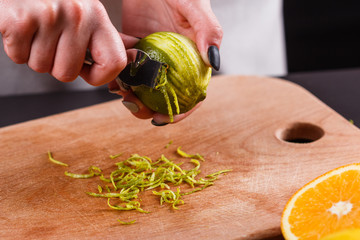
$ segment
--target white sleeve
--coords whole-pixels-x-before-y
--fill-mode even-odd
[[[278,76],[285,75],[287,71],[284,37],[282,9],[282,0],[211,0],[213,10],[223,28],[224,32],[223,40],[220,51],[221,59],[221,66],[220,73],[227,74],[249,74]]]

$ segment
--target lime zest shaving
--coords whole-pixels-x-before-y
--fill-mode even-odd
[[[150,213],[141,207],[141,200],[139,197],[140,192],[152,190],[153,195],[158,197],[161,205],[168,204],[172,209],[176,210],[185,203],[183,197],[203,190],[208,187],[214,185],[220,174],[225,174],[231,170],[227,169],[218,171],[207,175],[203,178],[197,177],[201,172],[201,161],[205,161],[202,155],[198,154],[187,154],[178,147],[176,153],[182,157],[189,158],[188,163],[192,163],[193,167],[182,168],[182,162],[178,163],[162,154],[155,162],[150,157],[137,154],[133,154],[126,159],[115,163],[116,169],[111,172],[108,176],[104,176],[102,169],[96,166],[89,166],[88,173],[80,174],[65,172],[65,175],[74,178],[88,178],[97,177],[103,182],[102,186],[97,184],[97,191],[93,192],[86,192],[86,194],[92,197],[107,198],[107,204],[111,209],[127,211],[134,210],[143,213]],[[183,183],[188,185],[193,189],[186,191],[181,191],[180,186]]]
[[[140,202],[136,201],[129,201],[125,203],[121,206],[122,205],[111,205],[110,202],[110,198],[108,198],[107,203],[110,208],[117,210],[122,210],[126,211],[131,210],[136,210],[143,213],[149,213],[149,212],[144,210],[141,208],[140,207]]]
[[[121,194],[119,193],[107,192],[109,193],[99,193],[89,192],[85,192],[89,195],[95,197],[111,198],[115,198],[120,197]]]
[[[101,174],[99,177],[100,179],[101,180],[105,182],[110,183],[111,181],[111,180],[104,177],[105,176]]]
[[[159,70],[159,74],[157,86],[156,84],[155,89],[158,90],[162,87],[163,87],[168,83],[167,76],[167,70],[169,67],[169,65],[168,64],[164,64]]]
[[[95,174],[93,175],[97,176],[101,175],[102,170],[98,167],[94,166],[90,166],[88,170],[90,174]]]
[[[105,188],[109,194],[111,192],[111,188],[110,190],[109,186],[105,186]]]
[[[176,114],[180,114],[180,109],[178,100],[177,95],[173,87],[169,85],[167,85],[167,88],[170,92],[173,97],[175,106],[176,108]]]
[[[206,176],[207,177],[215,177],[221,174],[223,174],[231,171],[233,170],[227,169],[225,170],[221,170],[214,173]]]
[[[169,203],[171,204],[173,209],[178,209],[177,205],[182,204],[184,204],[184,200],[180,199],[182,195],[180,193],[180,187],[179,189],[178,187],[176,192],[174,192],[171,190],[164,190],[159,192],[155,191],[153,191],[153,194],[159,196],[160,196],[160,205],[163,205],[164,202]]]
[[[48,152],[48,156],[49,160],[55,164],[68,167],[69,165],[60,161],[59,161],[55,159],[54,159],[52,154],[49,150]]]
[[[82,179],[86,179],[91,178],[95,176],[94,173],[84,174],[80,174],[72,173],[67,171],[66,170],[64,174],[67,176],[72,177],[70,178]]]
[[[94,166],[90,166],[88,170],[89,173],[87,174],[81,174],[73,173],[66,171],[65,170],[65,175],[73,178],[80,179],[86,179],[91,178],[95,176],[102,176],[101,172],[103,171],[98,167]]]
[[[163,95],[167,106],[167,109],[170,120],[170,122],[173,122],[174,121],[173,114],[174,116],[170,100],[165,86],[162,87],[159,88],[159,89]]]
[[[165,146],[164,148],[169,148],[170,146],[173,142],[171,139]]]
[[[170,66],[166,64],[164,65],[163,65],[159,71],[160,72],[159,77],[159,81],[155,89],[160,91],[163,95],[165,102],[166,102],[167,110],[170,119],[170,123],[174,121],[174,111],[173,111],[168,91],[170,92],[173,98],[173,102],[175,106],[175,112],[176,114],[180,114],[180,108],[178,98],[176,92],[172,86],[168,84],[167,75],[167,70]]]
[[[128,221],[122,221],[118,219],[117,221],[121,224],[124,225],[130,225],[136,223],[136,220]]]
[[[194,158],[204,161],[204,157],[198,153],[196,154],[189,154],[181,150],[181,146],[180,145],[177,149],[177,153],[181,156],[187,158]]]
[[[203,187],[199,187],[195,188],[192,190],[188,192],[182,193],[181,194],[182,196],[187,195],[189,195],[199,191],[201,191],[209,186],[213,185],[215,183],[210,182],[206,182],[208,183],[205,183]]]
[[[121,153],[117,154],[108,156],[112,159],[118,158],[119,157],[123,155],[123,153]]]

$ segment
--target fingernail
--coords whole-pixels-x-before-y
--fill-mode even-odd
[[[117,94],[120,90],[120,88],[114,88],[112,89],[108,89],[109,92],[115,94]]]
[[[156,120],[155,122],[153,118],[151,122],[154,126],[164,126],[168,124],[169,123],[157,123]]]
[[[121,80],[119,77],[116,77],[115,81],[117,82],[118,86],[120,89],[120,90],[124,91],[128,91],[130,88],[130,86],[126,84],[122,81]]]
[[[210,46],[208,49],[208,56],[210,64],[217,72],[220,68],[220,55],[219,50],[217,46]]]
[[[139,110],[139,108],[135,103],[126,101],[122,101],[123,105],[130,111],[133,113],[137,113]]]

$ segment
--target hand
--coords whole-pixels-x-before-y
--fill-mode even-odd
[[[126,66],[127,60],[124,43],[135,41],[126,36],[124,41],[111,23],[103,6],[98,0],[15,0],[8,1],[0,0],[0,32],[3,38],[5,53],[16,63],[22,64],[27,63],[29,67],[38,72],[47,72],[59,80],[65,82],[73,81],[80,74],[89,84],[97,86],[107,83],[114,79],[121,70]],[[84,60],[87,48],[91,52],[95,63],[90,66],[84,66]]]
[[[170,31],[179,33],[188,37],[196,43],[203,60],[207,65],[212,66],[215,70],[219,70],[220,66],[220,60],[219,49],[221,42],[223,33],[221,27],[212,11],[209,0],[123,0],[122,18],[123,28],[123,32],[130,35],[140,37],[144,37],[154,32],[163,31]],[[165,125],[170,122],[169,116],[154,112],[143,105],[141,101],[135,97],[131,90],[121,89],[120,91],[117,84],[114,82],[109,85],[110,89],[114,88],[118,94],[123,96],[124,100],[123,103],[132,113],[135,116],[142,119],[153,118],[152,123],[157,126]],[[181,121],[198,108],[200,104],[195,107],[186,113],[174,116],[174,123]]]
[[[116,94],[123,96],[123,103],[126,108],[136,117],[142,119],[147,119],[152,118],[151,123],[156,126],[162,126],[167,125],[170,121],[170,117],[167,115],[158,113],[153,111],[144,105],[134,94],[131,89],[126,89],[119,84],[115,81],[109,82],[109,91]],[[175,115],[172,123],[176,123],[184,119],[200,106],[201,102],[200,101],[194,108],[187,112],[179,115]]]
[[[209,0],[123,0],[122,18],[123,28],[123,32],[130,35],[140,37],[144,37],[154,32],[163,31],[170,31],[179,33],[188,37],[196,43],[203,60],[208,65],[214,67],[215,71],[220,69],[220,59],[219,50],[223,33],[221,27],[212,11]]]

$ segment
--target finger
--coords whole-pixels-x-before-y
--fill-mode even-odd
[[[202,102],[199,102],[196,106],[189,111],[187,112],[182,114],[174,115],[174,119],[173,122],[170,122],[170,117],[167,115],[162,114],[158,113],[154,113],[153,115],[153,119],[152,123],[157,126],[161,126],[166,124],[169,123],[177,123],[188,117],[191,114],[200,106]]]
[[[6,28],[1,30],[2,34],[4,49],[9,58],[16,63],[21,64],[25,63],[28,61],[30,54],[31,44],[33,37],[37,30],[38,26],[34,18],[28,17],[23,16],[23,18],[18,17],[17,21],[11,23],[11,27]],[[10,23],[3,23],[4,25]]]
[[[119,33],[124,45],[125,49],[133,48],[139,40],[139,38],[128,35],[123,33]]]
[[[111,81],[116,78],[119,73],[125,68],[127,61],[126,53],[124,45],[119,35],[119,34],[110,22],[110,20],[108,20],[100,27],[96,29],[91,37],[90,42],[88,47],[92,55],[94,62],[91,66],[84,66],[82,70],[80,75],[90,84],[96,86],[102,85]]]
[[[42,23],[40,27],[36,33],[32,41],[30,54],[28,62],[28,66],[37,72],[45,73],[46,72],[50,72],[53,66],[57,46],[62,29],[58,25],[57,21],[58,17],[54,11],[49,12],[44,12],[41,18]]]
[[[125,94],[130,90],[130,86],[129,86],[125,84],[118,78],[116,78],[116,79],[112,81],[108,84],[108,88],[109,92],[118,94],[123,96]]]
[[[223,35],[223,31],[221,26],[211,8],[210,2],[209,0],[193,1],[188,0],[184,2],[184,7],[180,8],[181,14],[186,17],[193,29],[195,33],[195,41],[204,62],[209,66],[213,66],[217,71],[220,67],[220,60],[219,51]],[[194,9],[197,9],[197,14],[193,14]]]
[[[154,111],[153,111],[144,105],[135,95],[130,89],[129,91],[119,93],[123,95],[123,103],[126,108],[136,117],[142,119],[148,119],[153,117]]]
[[[108,31],[103,29],[99,29],[94,33],[92,37],[89,45],[89,49],[92,55],[94,62],[91,66],[84,66],[80,74],[88,83],[92,85],[97,86],[107,83],[113,80],[126,66],[127,60],[125,49],[123,44],[117,32],[117,37],[114,37],[114,32],[112,33]]]
[[[114,93],[118,93],[120,90],[120,88],[116,81],[117,80],[115,80],[111,81],[108,85],[108,88],[109,92]]]
[[[69,82],[75,80],[80,73],[83,65],[84,60],[87,47],[87,36],[84,36],[82,33],[75,31],[69,27],[69,28],[64,29],[58,41],[54,62],[51,73],[54,77],[60,81]]]
[[[153,111],[144,105],[136,96],[132,91],[130,88],[124,88],[124,86],[119,85],[117,80],[114,80],[108,84],[108,88],[111,93],[117,94],[123,97],[123,101],[122,102],[125,107],[136,117],[142,119],[147,119],[152,117],[154,113],[154,111]]]

